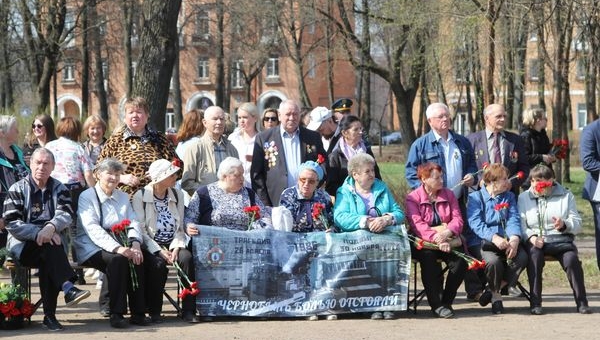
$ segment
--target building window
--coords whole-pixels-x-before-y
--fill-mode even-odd
[[[315,58],[313,54],[309,54],[307,59],[308,67],[307,76],[310,78],[315,78],[316,74],[316,62]]]
[[[583,129],[587,124],[587,111],[586,104],[584,103],[578,103],[577,106],[577,128],[579,129]]]
[[[75,15],[71,12],[68,12],[65,17],[64,30],[67,34],[65,38],[65,45],[67,48],[71,48],[75,47],[75,35],[74,33],[76,21]]]
[[[243,68],[243,60],[237,60],[233,62],[231,72],[231,85],[233,89],[240,89],[244,87],[244,83],[245,83],[244,79]]]
[[[585,78],[586,70],[586,64],[584,59],[582,58],[578,58],[576,64],[576,77],[578,80],[582,80]]]
[[[210,36],[209,23],[209,16],[207,11],[201,10],[196,14],[195,33],[196,36],[207,38]]]
[[[197,73],[197,77],[200,82],[203,82],[208,81],[209,77],[209,59],[206,57],[199,57],[198,60]]]
[[[268,61],[267,62],[267,71],[266,77],[272,79],[279,79],[279,57],[269,57]]]
[[[167,109],[167,111],[165,117],[165,131],[167,131],[170,129],[175,129],[175,111],[174,113],[173,109]]]
[[[65,63],[63,67],[62,74],[62,82],[65,83],[70,83],[75,81],[75,65],[72,63]]]
[[[539,81],[539,77],[540,61],[539,59],[530,59],[529,62],[529,68],[528,72],[530,81],[535,82]]]

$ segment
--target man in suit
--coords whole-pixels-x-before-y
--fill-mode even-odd
[[[580,158],[583,168],[587,173],[583,189],[582,197],[590,202],[594,216],[595,234],[596,244],[597,264],[600,269],[600,192],[596,193],[600,172],[600,120],[596,120],[585,127],[582,132],[580,142]]]
[[[256,136],[251,171],[252,187],[267,206],[278,206],[281,193],[288,187],[294,186],[297,182],[299,165],[307,160],[317,161],[319,153],[325,159],[327,158],[319,134],[315,132],[299,126],[300,116],[299,104],[292,100],[286,100],[281,103],[278,110],[280,125],[261,132]]]
[[[507,182],[508,190],[510,190],[518,197],[520,187],[527,178],[530,169],[528,161],[528,156],[525,151],[522,141],[519,135],[505,131],[506,113],[502,105],[498,104],[491,104],[484,109],[484,117],[485,129],[471,134],[467,138],[471,143],[473,148],[478,169],[482,169],[484,163],[492,164],[497,162],[502,164],[509,170],[509,178],[515,176],[518,172],[522,171],[524,175],[523,178],[515,178]],[[485,285],[485,276],[480,275],[476,276],[468,272],[465,278],[465,289],[467,293],[467,297],[478,300]],[[476,236],[472,237],[468,234],[473,232],[468,228],[463,228],[467,239],[472,240],[472,243],[467,245],[470,252],[476,256],[479,254],[481,243]],[[516,288],[510,286],[509,291],[511,295],[521,295]],[[480,270],[478,274],[482,274]]]

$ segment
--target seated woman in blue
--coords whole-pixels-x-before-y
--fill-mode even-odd
[[[324,175],[323,170],[319,164],[313,161],[308,161],[301,164],[298,171],[298,180],[297,185],[286,189],[282,193],[279,205],[285,207],[290,211],[294,221],[292,232],[330,231],[333,226],[333,205],[330,197],[325,190],[318,188],[318,184],[322,180]],[[319,215],[317,219],[315,215]]]
[[[517,202],[514,194],[508,190],[508,169],[499,163],[490,165],[484,172],[483,177],[484,184],[481,189],[470,194],[468,199],[467,212],[470,227],[474,234],[467,236],[472,238],[477,237],[481,239],[481,256],[486,263],[485,272],[488,283],[488,288],[479,299],[480,305],[484,306],[492,302],[492,313],[501,314],[504,310],[500,290],[507,285],[511,286],[515,285],[521,272],[527,265],[528,257],[521,243],[521,231],[519,213],[517,207]]]
[[[337,226],[344,232],[349,232],[364,229],[374,233],[381,233],[390,227],[398,224],[404,220],[404,214],[392,195],[386,184],[375,177],[375,161],[373,157],[365,153],[359,153],[348,161],[348,176],[341,187],[337,191],[334,209],[334,220]],[[394,319],[393,312],[373,312],[371,319]],[[410,254],[410,249],[406,248],[398,251]],[[405,257],[410,258],[409,254]]]

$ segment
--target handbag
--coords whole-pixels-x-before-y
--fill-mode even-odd
[[[544,253],[544,255],[549,255],[554,256],[562,254],[568,251],[577,251],[577,248],[573,242],[565,241],[567,242],[558,242],[544,243],[544,245],[542,249]]]
[[[481,250],[485,251],[489,251],[498,253],[502,252],[493,242],[486,240],[482,240],[481,243]]]

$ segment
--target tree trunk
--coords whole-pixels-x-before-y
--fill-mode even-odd
[[[133,91],[133,95],[143,97],[147,100],[150,110],[149,124],[159,130],[164,132],[165,124],[165,115],[169,96],[170,84],[173,68],[178,50],[177,21],[182,0],[165,1],[161,0],[146,0],[143,4],[144,20],[140,43],[140,53]]]
[[[224,108],[225,85],[224,42],[224,5],[223,0],[215,0],[217,19],[217,30],[215,33],[215,54],[216,62],[215,97],[216,105],[222,107],[226,112],[229,108]]]
[[[87,117],[89,109],[89,85],[90,63],[89,42],[90,34],[89,23],[91,7],[95,7],[95,0],[89,0],[88,2],[83,4],[83,8],[82,12],[81,21],[82,34],[81,53],[82,57],[81,62],[81,113],[81,117]],[[92,22],[96,24],[98,23]]]

